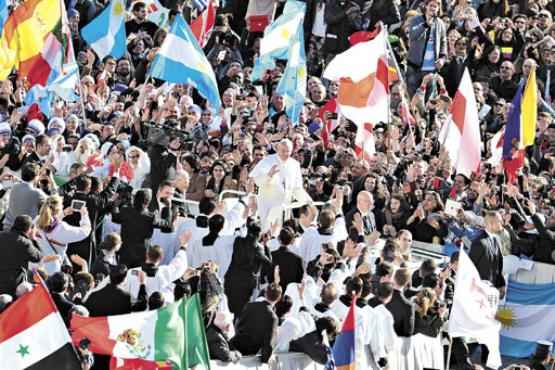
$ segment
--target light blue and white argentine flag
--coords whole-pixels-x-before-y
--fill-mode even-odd
[[[181,15],[177,15],[173,23],[171,28],[159,50],[152,64],[149,72],[150,76],[172,83],[182,84],[184,83],[191,84],[196,87],[200,94],[204,96],[209,103],[211,108],[216,109],[220,109],[221,103],[216,78],[212,67],[200,47],[189,26]]]
[[[295,40],[289,51],[287,65],[276,89],[276,93],[283,97],[287,115],[296,126],[299,122],[300,113],[303,108],[306,95],[307,81],[307,72],[305,51],[304,44],[303,29],[301,26],[297,31]]]
[[[125,55],[126,47],[125,14],[125,5],[123,0],[112,0],[108,6],[95,18],[82,29],[81,34],[83,38],[93,49],[100,59],[110,55],[115,58],[119,58]]]
[[[531,284],[509,281],[507,293],[506,305],[498,310],[498,316],[504,325],[501,335],[501,354],[508,356],[522,358],[530,356],[535,350],[537,341],[542,340],[555,342],[555,283],[541,284]]]
[[[265,70],[275,68],[275,59],[286,59],[292,42],[296,36],[298,29],[303,27],[306,3],[294,0],[289,0],[285,5],[282,15],[273,22],[265,29],[263,38],[260,41],[260,54],[255,63],[251,78],[258,81],[262,76]]]

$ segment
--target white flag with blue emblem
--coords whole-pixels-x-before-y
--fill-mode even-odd
[[[153,62],[149,72],[150,76],[172,83],[181,84],[192,84],[209,103],[211,108],[220,109],[221,103],[216,78],[212,67],[199,45],[190,28],[181,15],[177,15],[171,28]]]

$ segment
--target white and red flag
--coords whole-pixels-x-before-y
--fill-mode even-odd
[[[330,80],[339,82],[339,89],[337,99],[337,104],[341,114],[356,124],[357,128],[355,143],[355,149],[358,155],[366,159],[372,156],[375,152],[374,143],[373,127],[378,123],[389,123],[389,116],[387,47],[386,32],[382,29],[369,41],[357,43],[346,51],[338,55],[329,63],[324,72],[323,77]]]
[[[468,177],[474,172],[478,172],[481,159],[481,142],[478,111],[474,92],[471,79],[467,68],[461,79],[459,86],[452,103],[451,110],[452,119],[444,124],[439,135],[440,141],[447,151],[452,164],[455,169],[457,174],[463,174]]]

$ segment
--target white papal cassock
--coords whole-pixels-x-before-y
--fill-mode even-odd
[[[258,196],[258,213],[260,217],[262,225],[262,231],[265,232],[269,230],[272,223],[281,222],[283,211],[295,200],[302,203],[310,201],[311,199],[304,189],[302,175],[300,165],[298,161],[290,157],[286,161],[282,161],[276,153],[268,156],[259,162],[248,176],[252,178],[259,189]],[[279,171],[272,177],[268,176],[270,171],[274,165],[279,165]]]

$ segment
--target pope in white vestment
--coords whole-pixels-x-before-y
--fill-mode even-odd
[[[258,198],[258,212],[261,220],[262,228],[262,232],[268,232],[272,224],[281,222],[284,210],[293,203],[293,199],[301,203],[305,203],[311,201],[311,199],[304,189],[301,168],[299,162],[291,157],[291,154],[293,146],[290,140],[284,139],[278,145],[276,154],[270,155],[259,162],[251,172],[249,177],[252,178],[259,189]]]

